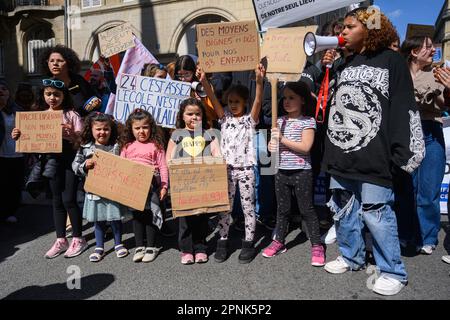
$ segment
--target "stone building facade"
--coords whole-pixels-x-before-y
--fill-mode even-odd
[[[7,77],[12,84],[26,79],[38,85],[41,76],[36,64],[39,53],[44,47],[60,43],[73,48],[82,60],[84,69],[99,57],[98,34],[108,29],[129,21],[136,35],[151,52],[163,63],[173,61],[179,54],[196,54],[195,41],[195,24],[228,21],[256,20],[252,0],[229,0],[225,1],[205,0],[1,0],[0,8],[0,77]],[[348,10],[343,8],[295,24],[295,25],[316,24],[320,25],[331,19],[343,16]],[[374,1],[364,1],[365,5]]]

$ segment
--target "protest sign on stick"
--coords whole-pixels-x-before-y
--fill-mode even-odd
[[[198,24],[196,28],[197,32],[197,44],[199,55],[199,62],[203,69],[206,73],[253,70],[259,61],[259,38],[256,26],[255,21],[244,21],[242,22],[202,24]]]
[[[223,159],[206,157],[199,163],[192,163],[188,164],[184,163],[182,159],[172,160],[169,164],[170,181],[171,189],[170,188],[172,207],[172,212],[174,217],[187,216],[205,213],[224,212],[230,212],[230,207],[228,191],[227,169]]]
[[[264,38],[261,56],[267,58],[267,71],[268,77],[272,74],[277,74],[278,80],[287,81],[298,81],[305,65],[306,61],[306,55],[303,48],[303,41],[307,32],[316,32],[318,26],[307,26],[303,27],[272,29],[268,30]]]
[[[97,150],[94,155],[95,164],[94,168],[88,171],[88,175],[86,179],[84,187],[85,191],[117,202],[140,211],[144,210],[153,177],[154,167],[138,163],[132,161],[101,150]]]
[[[135,46],[134,39],[133,41],[132,27],[130,23],[126,23],[110,29],[98,34],[100,49],[101,54],[105,57],[109,57],[126,50]]]
[[[62,133],[63,111],[43,111],[41,112],[36,111],[32,112],[16,112],[16,123],[15,125],[21,132],[20,138],[16,142],[16,152],[31,153],[62,153]]]
[[[153,117],[159,126],[171,128],[175,128],[177,114],[179,109],[179,104],[185,99],[190,97],[191,87],[190,83],[185,82],[126,74],[119,74],[119,78],[117,84],[117,91],[115,99],[115,105],[113,114],[114,118],[120,122],[124,123],[128,117],[135,109],[139,108],[148,111]]]

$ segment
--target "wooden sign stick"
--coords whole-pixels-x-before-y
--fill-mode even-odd
[[[271,86],[272,102],[272,129],[277,127],[277,116],[278,106],[277,91],[278,79],[276,76],[272,76],[270,79]]]

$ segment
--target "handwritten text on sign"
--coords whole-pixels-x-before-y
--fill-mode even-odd
[[[197,41],[200,63],[205,72],[221,72],[250,70],[254,69],[259,60],[259,38],[257,32],[255,21],[243,21],[245,22],[225,23],[203,24],[197,25]]]
[[[318,26],[309,26],[307,27],[284,28],[276,29],[269,29],[265,36],[262,48],[262,55],[267,57],[268,64],[267,73],[291,73],[300,74],[302,71],[306,62],[306,56],[303,47],[303,40],[307,32],[315,32]]]
[[[63,111],[48,111],[36,112],[16,112],[16,127],[21,131],[21,135],[19,139],[16,143],[16,152],[33,153],[62,153],[62,131]]]
[[[172,208],[174,213],[187,210],[200,209],[197,211],[192,211],[192,214],[228,211],[229,209],[228,186],[226,164],[207,164],[213,162],[205,162],[201,164],[179,164],[173,163],[169,164],[171,190]]]
[[[145,165],[99,150],[94,154],[95,165],[94,169],[89,170],[84,187],[86,191],[117,202],[140,211],[144,210],[147,198],[152,181],[154,168],[150,166]]]
[[[138,108],[148,111],[156,121],[157,125],[170,128],[175,128],[176,119],[179,108],[179,103],[190,96],[191,84],[184,82],[155,78],[124,74],[119,74],[118,84],[115,102],[114,115],[115,119],[124,123],[131,112]]]
[[[108,57],[128,49],[135,46],[134,39],[133,41],[132,26],[128,23],[126,23],[110,29],[101,33],[97,36],[99,37],[100,50],[103,56]]]

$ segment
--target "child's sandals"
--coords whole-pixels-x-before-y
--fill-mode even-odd
[[[118,258],[122,258],[127,256],[129,252],[128,251],[124,246],[123,244],[118,244],[120,245],[115,246],[115,251]]]
[[[95,248],[93,253],[89,256],[89,260],[92,262],[98,262],[102,260],[104,256],[104,249],[99,247],[98,247],[96,248]]]

